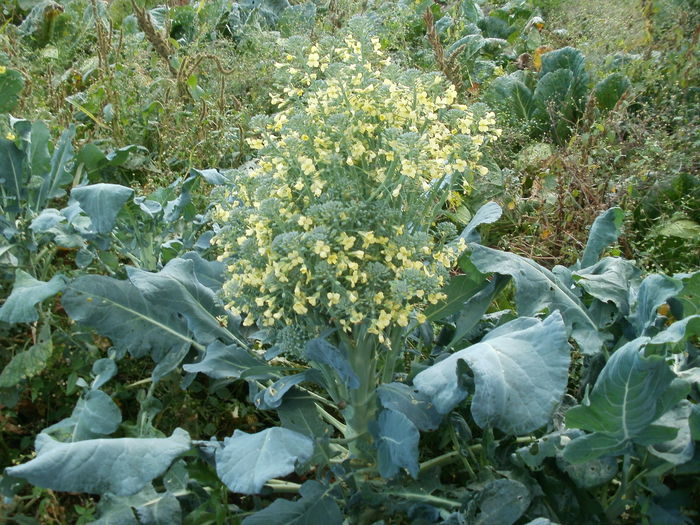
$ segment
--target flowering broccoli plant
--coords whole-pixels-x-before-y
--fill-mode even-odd
[[[216,228],[194,244],[195,251],[170,259],[158,272],[127,266],[125,279],[85,274],[64,284],[61,306],[72,319],[110,338],[113,348],[93,365],[91,380],[77,380],[83,394],[69,417],[43,430],[36,440],[36,458],[6,469],[1,487],[25,481],[56,490],[99,494],[100,523],[171,523],[221,523],[284,525],[291,523],[368,524],[382,520],[393,523],[494,524],[605,523],[635,507],[640,517],[664,516],[668,489],[660,477],[671,470],[693,476],[700,425],[697,397],[700,274],[645,277],[629,260],[600,256],[621,232],[622,209],[610,209],[596,220],[579,263],[549,270],[529,259],[481,245],[477,227],[498,220],[502,210],[493,202],[480,207],[460,233],[445,212],[488,175],[481,149],[498,135],[492,113],[457,104],[454,90],[441,76],[402,69],[382,53],[380,42],[359,30],[355,36],[311,43],[296,37],[288,39],[276,70],[281,88],[271,97],[277,113],[256,118],[248,142],[257,154],[249,164],[227,175],[208,169],[196,173],[217,187],[212,214]],[[230,382],[247,381],[249,401],[270,415],[270,426],[252,434],[238,429],[224,439],[194,439],[182,428],[157,429],[160,381],[185,372],[181,385],[232,397]],[[140,410],[134,422],[122,422],[122,412],[107,391],[118,379],[117,361],[127,354],[155,361],[150,377],[129,386],[151,385],[139,393]],[[21,286],[2,309],[29,311],[39,299]],[[493,312],[492,301],[512,280],[510,308]],[[570,378],[571,340],[576,344],[579,374]],[[219,261],[204,259],[212,236]],[[183,207],[183,196],[167,203],[166,209]],[[243,495],[231,504],[228,491]]]
[[[308,341],[324,334],[346,353],[362,385],[353,391],[326,380],[335,402],[346,401],[353,415],[348,418],[348,436],[366,436],[373,389],[379,384],[375,372],[381,367],[385,381],[391,381],[405,336],[426,320],[425,308],[447,298],[442,291],[451,268],[466,245],[450,222],[436,222],[454,190],[469,191],[473,180],[489,172],[482,164],[480,147],[495,137],[493,113],[477,117],[465,106],[456,104],[456,90],[440,74],[422,74],[396,66],[382,51],[377,37],[361,41],[349,36],[339,44],[331,40],[310,47],[276,65],[286,83],[282,94],[271,97],[281,110],[273,116],[256,118],[255,136],[247,141],[258,153],[258,159],[233,173],[232,184],[213,216],[223,226],[215,241],[223,251],[220,259],[227,261],[228,279],[223,288],[230,310],[244,318],[243,326],[256,324],[268,329],[277,351],[301,353]],[[328,367],[316,362],[323,372],[329,373]]]

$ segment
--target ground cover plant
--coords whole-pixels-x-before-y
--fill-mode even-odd
[[[697,222],[691,153],[674,149],[657,192],[637,170],[652,158],[651,148],[634,157],[627,148],[650,136],[669,147],[693,133],[692,70],[662,59],[681,48],[687,63],[698,58],[682,38],[697,18],[682,19],[677,40],[655,40],[654,24],[668,24],[672,3],[637,4],[642,38],[629,46],[647,46],[648,56],[612,56],[606,44],[553,23],[567,20],[567,2],[306,1],[170,2],[73,0],[64,2],[16,1],[3,7],[1,68],[0,209],[1,330],[0,419],[2,438],[1,510],[14,523],[367,523],[465,524],[692,523],[698,519],[700,274],[692,250]],[[685,79],[671,90],[684,108],[675,122],[658,105],[668,78]],[[659,261],[644,247],[665,233],[685,243]],[[665,64],[659,77],[642,69],[650,63]],[[651,237],[634,229],[658,220]],[[665,134],[647,119],[656,110]]]

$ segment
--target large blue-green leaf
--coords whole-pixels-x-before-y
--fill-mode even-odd
[[[45,178],[47,174],[51,171],[51,156],[49,152],[50,132],[48,127],[43,121],[36,121],[31,123],[27,121],[19,121],[14,123],[13,127],[19,134],[24,145],[24,149],[26,153],[26,160],[31,176]],[[36,206],[35,210],[36,212],[44,206]],[[21,131],[20,128],[26,128]]]
[[[57,437],[64,442],[74,442],[92,439],[106,436],[116,431],[122,420],[120,410],[109,395],[99,390],[90,390],[77,403],[70,417],[63,420],[47,428],[43,432]]]
[[[394,477],[404,467],[413,478],[417,478],[419,473],[418,452],[418,447],[420,436],[418,429],[403,413],[392,410],[383,410],[380,414],[377,422],[376,441],[379,472],[386,479]]]
[[[63,275],[57,274],[48,282],[39,281],[23,270],[17,269],[15,275],[15,282],[11,293],[0,309],[0,320],[9,323],[27,323],[39,320],[35,305],[63,290],[67,282]]]
[[[596,263],[601,255],[604,249],[617,240],[621,232],[621,228],[624,217],[624,213],[622,209],[618,207],[613,207],[600,214],[595,220],[591,228],[585,249],[581,258],[580,267],[585,268]]]
[[[318,370],[310,369],[300,373],[286,376],[277,380],[273,384],[262,390],[255,396],[254,403],[257,408],[264,410],[270,410],[278,408],[281,404],[286,393],[295,386],[303,382],[311,381],[319,384],[323,379]]]
[[[24,159],[24,153],[16,147],[14,143],[4,138],[0,138],[0,182],[5,194],[3,206],[6,212],[9,211],[16,213],[20,210],[20,205],[26,193],[27,179],[23,169]]]
[[[330,437],[332,432],[332,428],[324,422],[320,415],[315,401],[309,396],[297,394],[290,394],[284,398],[283,402],[276,411],[283,427],[311,437]]]
[[[656,334],[655,322],[658,316],[657,310],[671,298],[676,296],[683,287],[682,281],[660,274],[653,274],[648,276],[644,279],[636,292],[636,299],[634,302],[633,312],[629,319],[635,330],[637,336],[652,336]]]
[[[197,252],[187,252],[180,257],[183,259],[193,261],[193,268],[195,276],[200,283],[209,288],[216,293],[220,291],[225,280],[225,266],[224,262],[204,260]]]
[[[613,109],[624,94],[631,86],[629,79],[622,73],[617,72],[611,74],[596,84],[593,91],[599,108],[604,111],[608,111]]]
[[[614,353],[600,374],[593,389],[581,405],[570,409],[566,415],[567,426],[586,430],[595,433],[575,440],[565,449],[565,458],[573,463],[622,450],[632,442],[651,442],[672,440],[676,432],[669,437],[663,427],[651,425],[660,416],[663,409],[663,395],[675,377],[662,357],[654,356],[644,357],[643,350],[649,338],[638,338],[626,344]]]
[[[72,141],[75,135],[75,127],[72,125],[63,132],[57,144],[50,161],[50,168],[47,173],[42,173],[43,179],[36,196],[32,200],[36,210],[42,209],[48,200],[63,196],[66,192],[62,189],[67,185],[70,184],[73,178],[70,169],[69,163],[73,157],[74,153],[72,145]],[[32,172],[36,175],[36,158],[32,160]]]
[[[129,279],[139,290],[152,307],[159,308],[172,312],[176,312],[184,317],[190,330],[194,333],[197,340],[203,344],[209,344],[218,339],[229,343],[236,342],[242,344],[235,336],[222,326],[217,317],[227,314],[213,291],[199,282],[195,275],[194,262],[186,259],[177,258],[172,260],[158,273],[153,273],[134,267],[128,267],[127,272]]]
[[[630,288],[638,279],[640,272],[632,262],[621,258],[606,257],[596,263],[581,270],[573,272],[573,277],[576,283],[580,286],[590,295],[603,302],[611,302],[615,304],[622,315],[627,316],[630,310],[629,300]]]
[[[531,316],[546,310],[552,311],[559,310],[569,331],[584,353],[591,355],[599,352],[607,336],[599,331],[596,325],[579,299],[551,272],[530,259],[518,255],[489,248],[476,244],[471,244],[471,260],[479,271],[486,273],[492,272],[513,276],[516,286],[516,306],[519,314],[523,316]]]
[[[58,224],[66,220],[65,216],[57,209],[50,208],[46,208],[36,217],[35,217],[30,225],[31,230],[37,233],[43,233],[48,231],[55,227]]]
[[[694,336],[700,335],[700,315],[692,315],[674,323],[651,339],[650,345],[675,344],[684,341]]]
[[[15,354],[11,360],[5,367],[0,374],[0,388],[6,388],[14,386],[24,379],[32,377],[42,371],[46,366],[53,350],[52,341],[48,323],[41,327],[38,341],[27,350]]]
[[[124,186],[114,184],[102,183],[79,187],[72,190],[71,197],[78,201],[82,209],[88,216],[91,219],[94,230],[98,233],[108,233],[114,228],[117,216],[119,212],[126,202],[132,197],[134,190]]]
[[[476,228],[483,224],[490,224],[496,222],[502,216],[502,209],[496,202],[490,202],[479,208],[460,235],[460,238],[464,239],[467,242],[480,242],[481,240]]]
[[[465,307],[465,303],[487,284],[487,280],[476,272],[469,274],[460,274],[451,277],[447,285],[442,291],[447,297],[443,300],[429,306],[424,313],[429,321],[438,321],[460,311]]]
[[[617,458],[610,456],[592,459],[582,463],[569,463],[560,453],[557,457],[557,465],[562,471],[566,473],[576,486],[587,489],[602,485],[611,481],[618,472]]]
[[[458,344],[461,339],[471,332],[487,311],[493,301],[501,292],[510,281],[511,277],[497,274],[490,282],[466,301],[460,313],[455,322],[455,330],[452,339],[447,346],[452,347]]]
[[[489,94],[491,103],[509,112],[514,118],[527,121],[531,117],[534,105],[533,100],[533,93],[519,77],[518,75],[507,75],[495,79],[491,85]]]
[[[244,519],[242,525],[314,525],[318,524],[333,525],[339,525],[343,523],[343,516],[336,502],[330,494],[330,490],[317,481],[310,480],[304,483],[300,489],[301,500],[291,501],[279,498],[266,508]]]
[[[305,350],[305,355],[307,359],[330,366],[337,373],[339,378],[345,383],[348,388],[357,389],[360,384],[359,379],[353,369],[344,351],[329,343],[324,338],[315,338],[307,343]]]
[[[581,83],[585,88],[588,81],[588,74],[585,68],[585,59],[582,53],[577,49],[567,46],[542,55],[542,62],[540,72],[540,77],[543,77],[549,73],[559,70],[570,70],[579,83]]]
[[[695,449],[690,427],[689,420],[693,407],[689,401],[684,400],[663,415],[654,423],[661,426],[679,429],[675,439],[664,442],[653,444],[648,447],[649,452],[656,456],[661,458],[674,465],[680,465],[692,459],[694,454]]]
[[[477,525],[511,525],[516,522],[529,506],[532,497],[527,487],[518,481],[509,479],[498,479],[487,484],[479,495],[478,501],[480,511],[473,523]]]
[[[573,73],[565,69],[560,69],[548,73],[542,76],[539,80],[533,94],[533,105],[532,118],[536,119],[543,122],[551,122],[551,114],[560,115],[565,107],[573,79]]]
[[[401,413],[409,419],[419,430],[426,431],[435,430],[440,424],[443,416],[438,412],[432,404],[429,398],[417,390],[412,388],[405,384],[393,382],[394,383],[384,384],[380,385],[377,390],[378,396],[383,407]]]
[[[188,451],[192,445],[187,431],[177,428],[169,438],[134,438],[96,439],[67,443],[58,442],[46,434],[40,434],[36,441],[37,457],[26,463],[5,469],[8,475],[25,479],[36,486],[60,491],[102,494],[109,492],[123,496],[137,493],[151,481],[165,472],[175,458]]]
[[[150,353],[158,360],[171,349],[183,343],[197,344],[189,334],[185,322],[172,311],[153,305],[129,282],[102,276],[82,276],[70,283],[62,298],[62,305],[73,320],[95,329],[99,333],[111,339],[115,347],[126,349],[135,357],[141,357]]]
[[[297,464],[302,464],[310,459],[313,453],[314,445],[313,440],[307,436],[288,429],[273,427],[251,435],[236,429],[232,437],[225,438],[223,448],[216,451],[216,468],[219,478],[234,492],[249,494],[259,493],[266,482],[275,477],[287,475],[294,471]]]
[[[430,397],[440,413],[447,413],[469,393],[461,383],[458,373],[458,361],[464,360],[473,371],[475,382],[475,391],[471,406],[472,415],[476,423],[483,428],[494,427],[510,434],[520,434],[530,432],[546,424],[554,410],[560,402],[566,388],[570,358],[564,323],[559,313],[555,312],[543,321],[532,318],[520,318],[505,324],[494,330],[479,343],[457,352],[416,375],[413,382],[417,389]]]
[[[219,341],[215,341],[208,346],[204,357],[200,362],[191,364],[184,365],[183,368],[186,372],[193,373],[202,373],[216,379],[235,378],[239,378],[241,374],[252,368],[267,367],[266,361],[255,357],[246,350],[236,345],[225,345]],[[270,374],[266,374],[262,377],[255,376],[258,379],[268,377]]]

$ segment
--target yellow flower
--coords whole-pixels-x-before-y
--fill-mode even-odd
[[[13,141],[16,139],[16,135],[14,133],[10,132],[8,132],[5,137],[7,139],[5,140]],[[0,67],[2,67],[1,65]]]
[[[328,299],[328,304],[329,306],[333,306],[339,303],[341,297],[339,293],[331,292],[330,292],[326,294],[326,295]]]
[[[293,308],[293,309],[297,314],[302,315],[307,313],[308,309],[302,302],[298,301],[294,303]]]
[[[0,66],[0,75],[2,75],[6,73],[7,69],[5,66]]]

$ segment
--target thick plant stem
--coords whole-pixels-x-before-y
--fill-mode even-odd
[[[352,368],[359,380],[359,385],[357,389],[348,389],[348,407],[344,413],[346,417],[346,431],[343,436],[349,440],[349,449],[351,456],[362,462],[367,462],[370,458],[367,450],[370,445],[371,437],[369,431],[369,423],[374,420],[376,411],[376,341],[360,328],[359,336],[352,340],[346,340],[348,355]]]

